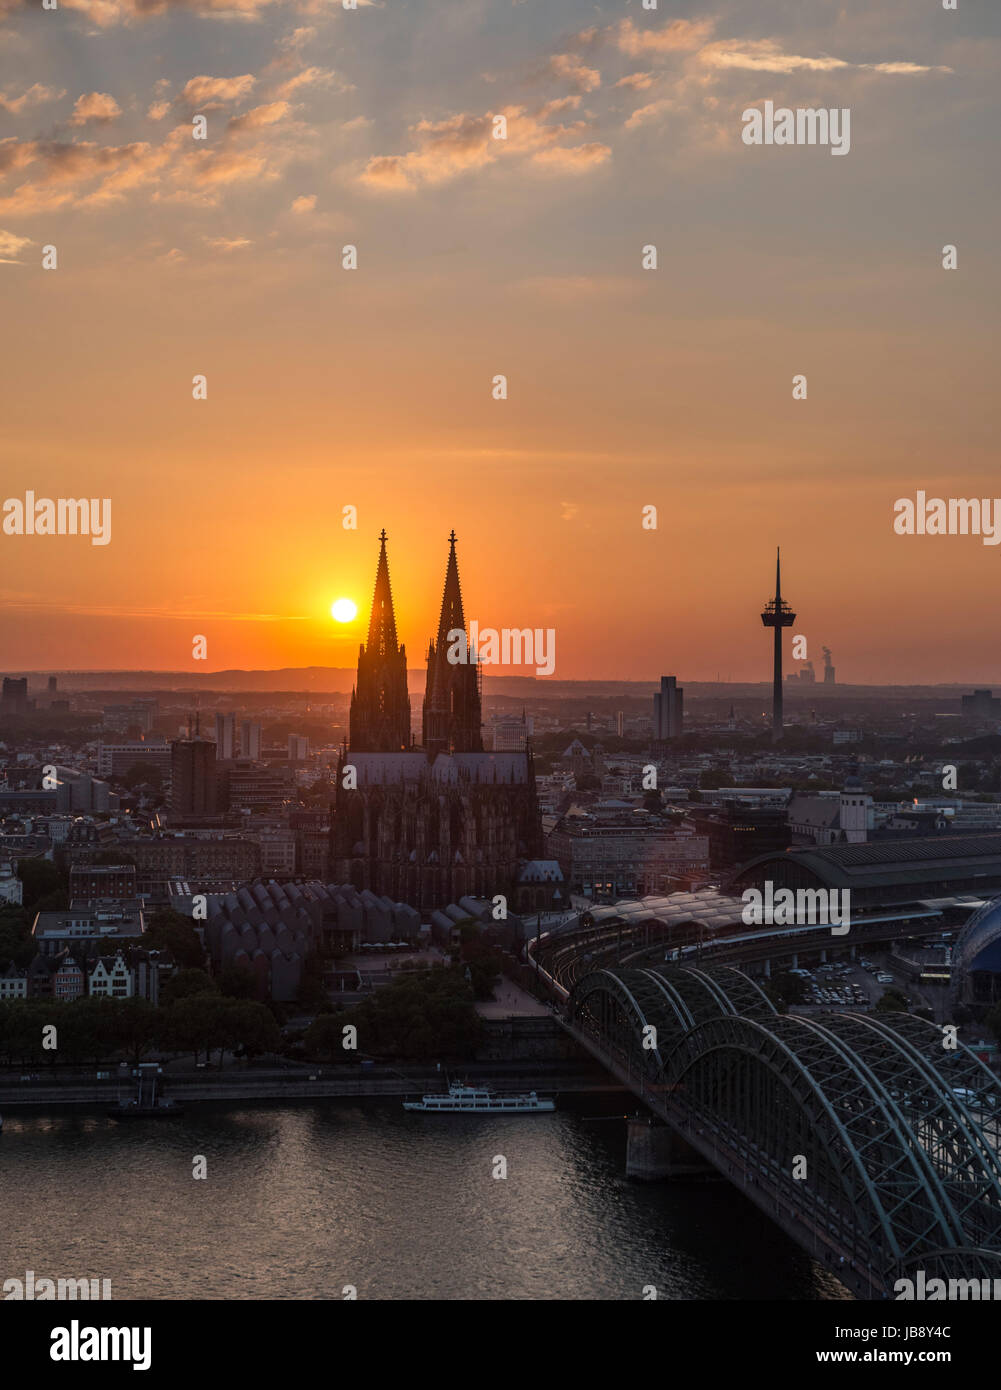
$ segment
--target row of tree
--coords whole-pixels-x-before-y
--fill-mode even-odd
[[[125,1059],[137,1064],[148,1054],[192,1054],[196,1062],[218,1050],[221,1064],[223,1052],[237,1050],[248,1057],[276,1051],[281,1047],[281,1034],[272,1012],[260,1003],[223,996],[212,987],[158,1007],[140,998],[118,1000],[88,995],[71,1002],[40,998],[0,1002],[0,1060],[9,1065],[69,1063],[78,1065]]]
[[[303,1041],[307,1055],[336,1062],[349,1061],[360,1053],[404,1061],[456,1060],[473,1058],[483,1039],[483,1024],[475,1009],[476,990],[470,966],[452,966],[401,974],[391,985],[381,988],[355,1006],[342,1011],[320,1015],[306,1031]],[[347,1027],[357,1031],[347,1035],[357,1048],[344,1047]]]

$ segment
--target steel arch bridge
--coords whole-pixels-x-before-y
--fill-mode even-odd
[[[890,1296],[895,1281],[923,1268],[929,1277],[1001,1280],[1001,1087],[993,1074],[962,1043],[947,1049],[941,1029],[912,1015],[831,1014],[822,1019],[779,1014],[755,982],[734,966],[686,967],[594,969],[573,987],[565,1017],[565,1026],[680,1136],[861,1296]]]

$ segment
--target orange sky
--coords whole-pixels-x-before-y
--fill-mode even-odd
[[[952,21],[891,3],[876,17],[859,0],[810,23],[790,0],[764,2],[752,24],[739,6],[672,5],[672,17],[597,4],[584,29],[577,5],[450,8],[437,2],[351,12],[318,0],[299,8],[246,0],[215,19],[166,1],[148,16],[127,0],[107,0],[95,24],[69,5],[54,47],[44,18],[6,1],[8,56],[0,96],[0,287],[5,307],[2,499],[25,495],[111,497],[113,542],[0,535],[3,669],[190,668],[193,635],[209,637],[208,668],[353,663],[374,577],[378,529],[386,526],[400,632],[416,665],[436,622],[450,527],[456,528],[467,615],[482,625],[555,628],[558,678],[768,678],[770,651],[756,614],[770,591],[775,544],[782,544],[786,590],[817,665],[827,644],[843,681],[1001,680],[1001,655],[988,622],[1001,556],[974,537],[896,537],[891,504],[902,495],[995,496],[997,206],[983,179],[1001,46],[978,0]],[[740,143],[740,109],[764,101],[852,108],[852,152],[840,160],[817,148],[751,149]],[[363,608],[347,630],[330,622],[329,603],[343,594]],[[511,144],[495,150],[488,117],[509,111]],[[209,107],[206,148],[189,141],[191,112]],[[959,245],[959,271],[941,269],[943,243]],[[658,245],[659,270],[641,270],[641,247]],[[358,245],[358,271],[340,269],[344,243]],[[42,246],[58,245],[59,270],[41,270]],[[193,374],[208,376],[208,400],[191,400]],[[508,376],[509,400],[490,398],[495,373]],[[792,400],[793,374],[808,375],[808,400]],[[341,528],[343,505],[358,507],[359,531]],[[640,529],[646,504],[659,507],[658,530]],[[202,76],[243,86],[189,89]]]

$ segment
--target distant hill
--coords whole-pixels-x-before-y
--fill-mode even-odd
[[[349,694],[356,680],[356,669],[311,666],[271,670],[175,671],[53,671],[17,672],[12,674],[27,675],[32,694],[45,690],[48,675],[56,675],[60,693],[95,691],[141,691],[290,692]],[[539,679],[532,676],[483,676],[484,693],[497,699],[527,699],[594,700],[602,698],[650,699],[658,681],[567,680]],[[818,707],[845,700],[867,700],[886,695],[898,700],[906,698],[958,702],[960,693],[972,690],[974,683],[899,686],[827,685],[820,682],[811,685],[788,683],[783,692],[787,704],[807,702]],[[680,677],[687,700],[770,699],[771,682],[744,683],[688,681]],[[423,664],[408,672],[410,691],[424,693],[425,672]]]

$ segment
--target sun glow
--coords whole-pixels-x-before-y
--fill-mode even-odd
[[[331,605],[331,616],[340,623],[350,623],[357,615],[357,605],[351,600],[347,598],[339,598]]]

